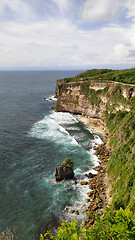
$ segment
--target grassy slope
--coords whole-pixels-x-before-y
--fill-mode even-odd
[[[131,68],[133,69],[118,70],[106,69],[95,69],[89,70],[83,73],[78,74],[76,77],[70,78],[65,78],[65,81],[68,82],[77,81],[82,79],[84,80],[89,77],[92,79],[90,80],[99,80],[99,78],[102,78],[102,80],[113,81],[131,84],[135,84],[135,68]]]
[[[124,209],[128,208],[133,210],[134,212],[135,210],[135,110],[134,106],[133,106],[130,112],[124,112],[120,111],[115,114],[112,114],[108,117],[107,122],[108,127],[110,131],[110,145],[113,149],[112,154],[111,152],[111,157],[108,163],[108,173],[111,177],[112,181],[114,182],[112,185],[112,191],[114,195],[112,203],[112,207],[115,209],[119,209],[121,207]]]
[[[135,68],[131,68],[133,69],[117,70],[100,69],[96,70],[98,69],[89,70],[83,74],[80,74],[80,77],[91,77],[96,80],[100,78],[100,77],[104,80],[108,80],[121,82],[126,83],[134,84],[135,82]]]

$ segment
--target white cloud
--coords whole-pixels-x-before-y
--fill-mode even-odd
[[[8,67],[17,66],[38,67],[51,68],[59,68],[60,66],[67,69],[67,66],[76,68],[77,67],[81,68],[87,66],[96,65],[102,62],[102,65],[111,64],[113,63],[118,64],[126,62],[127,60],[128,53],[134,50],[135,27],[133,24],[131,28],[123,28],[119,25],[114,24],[100,29],[92,30],[80,30],[72,23],[66,19],[62,21],[50,18],[48,21],[40,22],[36,23],[32,23],[28,25],[11,22],[8,25],[4,24],[1,30],[0,35],[0,50],[1,54],[0,59],[0,67],[4,64]]]
[[[69,0],[51,0],[58,6],[59,10],[63,13],[66,9],[67,11],[67,9],[69,5]]]
[[[83,5],[81,15],[81,19],[84,21],[91,22],[103,20],[107,20],[112,19],[117,16],[119,8],[119,0],[112,0],[114,1],[108,0],[86,0],[84,4]]]
[[[29,4],[23,1],[17,0],[1,0],[0,7],[0,15],[2,19],[3,17],[3,20],[7,20],[7,21],[11,19],[21,20],[22,18],[24,21],[27,20],[29,18],[31,18],[32,21],[32,13],[31,8]]]
[[[52,6],[58,10],[55,4],[57,5],[62,14],[58,17],[52,16],[51,14],[46,18],[41,20],[37,16],[35,5],[30,6],[26,1],[14,0],[2,0],[2,4],[0,6],[0,15],[8,17],[1,22],[0,31],[0,67],[4,66],[8,68],[13,67],[41,67],[46,69],[55,68],[89,68],[89,66],[102,64],[102,66],[107,65],[133,62],[135,58],[134,54],[135,50],[135,23],[133,22],[129,24],[125,27],[120,24],[106,24],[106,27],[101,26],[92,30],[85,25],[85,29],[81,24],[76,25],[77,21],[67,17],[64,13],[71,8],[71,1],[57,0],[45,0],[52,5],[47,6]],[[104,18],[109,19],[108,14],[111,7],[111,1],[105,0],[90,1],[85,1],[85,3],[82,10],[84,11],[87,5],[89,14],[90,7],[89,3],[93,3],[91,11],[93,11],[91,18],[87,15],[87,21],[93,21],[95,18],[94,12],[99,20]],[[111,10],[111,18],[117,14],[118,6],[116,8],[113,12]],[[128,4],[128,8],[124,6],[127,14],[129,14],[129,8],[130,4]],[[7,15],[13,13],[17,18],[11,18]],[[17,21],[19,19],[19,14],[21,14],[21,21]],[[32,0],[33,4],[38,2]],[[126,0],[120,0],[124,3]],[[76,7],[73,3],[72,7]],[[36,18],[36,22],[32,20]]]
[[[125,13],[127,18],[135,18],[135,1],[133,0],[122,0],[121,5],[122,6],[125,8]]]

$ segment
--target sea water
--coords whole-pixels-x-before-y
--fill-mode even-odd
[[[85,219],[84,209],[81,207],[86,203],[87,193],[89,190],[88,186],[75,185],[73,181],[69,181],[55,182],[54,172],[56,167],[61,164],[65,158],[72,158],[74,165],[75,177],[79,180],[85,178],[86,172],[93,168],[97,161],[93,153],[93,145],[102,141],[97,135],[93,134],[91,130],[79,121],[78,117],[67,113],[57,113],[52,110],[55,103],[54,94],[57,79],[74,76],[80,72],[72,71],[44,71],[40,72],[36,71],[30,72],[19,71],[17,72],[0,72],[0,231],[4,231],[7,227],[16,230],[19,240],[26,240],[37,239],[36,234],[49,228],[53,228],[59,224],[62,219],[71,220],[76,219],[81,222]],[[80,212],[79,216],[70,213],[71,209],[76,209]]]

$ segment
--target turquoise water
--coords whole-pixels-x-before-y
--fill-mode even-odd
[[[55,183],[54,174],[55,169],[65,158],[70,157],[74,162],[75,177],[79,180],[85,178],[85,173],[91,169],[97,163],[92,148],[94,144],[101,142],[100,138],[91,132],[84,124],[79,121],[78,117],[72,115],[68,113],[55,113],[52,108],[56,101],[53,97],[57,79],[76,75],[79,72],[0,72],[0,124],[1,128],[0,143],[0,179],[1,183],[0,188],[0,228],[2,232],[6,227],[15,228],[17,232],[19,240],[23,239],[27,240],[36,239],[36,234],[43,229],[54,227],[63,219],[71,220],[75,218],[80,221],[84,220],[83,208],[78,217],[70,214],[70,209],[79,209],[86,202],[87,194],[89,190],[87,186],[83,187],[78,184],[76,185],[71,181],[64,181],[60,183]]]

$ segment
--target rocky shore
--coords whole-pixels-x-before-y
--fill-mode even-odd
[[[87,204],[88,205],[84,204],[85,211],[87,216],[87,220],[85,220],[83,224],[87,230],[90,226],[95,224],[95,222],[94,218],[98,215],[102,215],[104,209],[110,205],[112,198],[110,194],[111,187],[111,183],[107,175],[107,163],[110,157],[111,148],[108,145],[109,138],[109,134],[108,130],[104,124],[102,123],[100,119],[94,119],[79,115],[77,118],[92,129],[93,133],[98,134],[101,138],[103,142],[101,145],[97,146],[94,147],[95,153],[99,160],[99,165],[97,166],[93,169],[96,173],[95,174],[91,173],[91,172],[85,175],[88,179],[83,180],[79,182],[75,179],[74,184],[86,185],[88,186],[90,190],[87,194],[87,198],[86,200]],[[80,213],[79,208],[78,210],[72,209],[69,213],[79,215]],[[91,214],[87,214],[88,212]]]
[[[95,154],[99,157],[100,161],[100,165],[94,168],[98,173],[92,177],[93,176],[87,176],[90,178],[89,181],[89,187],[91,191],[87,193],[88,195],[88,197],[87,202],[89,203],[87,208],[86,211],[87,212],[91,213],[93,216],[92,218],[90,215],[89,213],[88,215],[88,219],[84,222],[84,226],[87,230],[91,225],[93,225],[95,222],[93,218],[94,217],[98,216],[96,215],[101,215],[106,207],[108,206],[108,197],[106,193],[108,187],[105,180],[107,174],[106,171],[107,171],[106,166],[110,156],[110,150],[107,146],[106,143],[104,143],[99,146],[95,148]]]
[[[108,141],[106,140],[105,142],[97,147],[94,148],[95,152],[95,154],[98,158],[100,162],[99,161],[99,166],[97,166],[93,169],[98,173],[95,174],[91,173],[91,172],[85,176],[89,179],[80,181],[79,185],[88,185],[90,190],[87,194],[88,198],[86,199],[87,203],[87,208],[84,204],[85,209],[87,216],[87,220],[85,220],[83,224],[87,230],[90,226],[95,224],[95,222],[94,218],[98,215],[102,215],[105,208],[109,206],[113,197],[110,195],[111,185],[110,181],[107,175],[107,163],[110,157],[111,148],[108,145]],[[73,210],[71,210],[71,213],[74,214],[79,215],[79,211]],[[75,184],[77,184],[77,181],[74,181]],[[87,214],[87,213],[89,213],[91,214]]]
[[[76,117],[80,120],[78,121],[80,121],[87,125],[91,128],[92,132],[100,136],[100,137],[104,142],[106,138],[107,139],[108,139],[109,133],[107,128],[105,124],[105,122],[101,121],[101,119],[87,117],[83,115],[84,116],[80,115]]]

